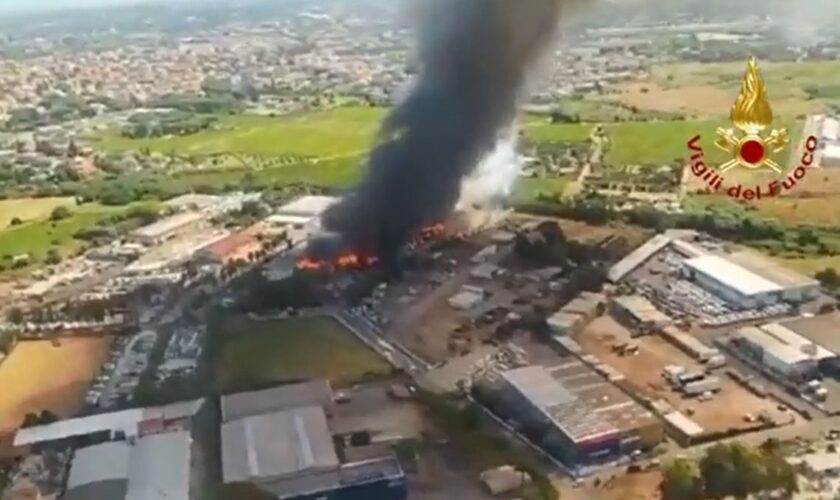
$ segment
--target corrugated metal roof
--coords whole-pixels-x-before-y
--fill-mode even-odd
[[[582,400],[558,379],[558,371],[562,371],[564,367],[554,368],[552,373],[542,366],[530,366],[502,372],[502,377],[546,416],[559,429],[575,442],[583,442],[616,434],[620,430],[599,414],[593,406]]]
[[[646,298],[640,295],[630,295],[628,296],[620,296],[613,298],[614,302],[631,314],[640,322],[650,322],[658,324],[667,324],[673,321],[671,318],[662,312],[652,303]]]
[[[297,215],[314,217],[319,215],[338,200],[337,198],[329,196],[318,196],[312,195],[310,196],[303,196],[281,207],[278,211],[279,214],[290,215]]]
[[[161,236],[187,225],[197,222],[205,217],[205,215],[197,212],[186,212],[171,216],[135,230],[133,234],[136,236],[150,237],[152,238]]]
[[[647,260],[667,246],[672,241],[669,237],[662,235],[656,235],[613,266],[608,272],[608,279],[613,282],[617,282],[621,280],[628,274],[643,264]]]
[[[825,359],[835,357],[833,353],[802,336],[781,324],[775,323],[761,325],[761,329],[781,342],[809,355],[809,357],[820,359]]]
[[[247,481],[252,479],[284,477],[308,470],[322,470],[338,467],[338,461],[323,409],[316,405],[246,418],[223,424],[222,431],[223,463],[223,474],[225,482]]]
[[[103,481],[122,480],[127,480],[129,476],[129,471],[131,451],[131,446],[125,441],[119,442],[109,442],[76,450],[71,466],[69,477],[67,483],[68,490]]]
[[[190,432],[181,432],[169,433],[146,436],[138,440],[131,453],[128,490],[125,500],[189,500],[191,441]]]
[[[812,358],[799,349],[782,342],[777,338],[760,328],[756,327],[746,327],[737,330],[737,335],[756,346],[760,347],[764,353],[787,365],[794,365]]]
[[[698,424],[685,415],[677,411],[675,411],[664,415],[664,419],[670,424],[678,429],[687,436],[692,437],[701,435],[706,431]]]
[[[223,420],[228,421],[246,417],[298,407],[313,406],[325,406],[331,404],[333,396],[332,389],[328,381],[318,379],[301,383],[284,385],[263,390],[239,393],[229,395],[221,397],[221,404]]]
[[[684,261],[685,265],[692,269],[709,277],[744,296],[749,297],[762,294],[781,291],[782,289],[779,285],[764,278],[722,257],[714,255],[707,255]]]
[[[176,403],[162,407],[138,408],[71,419],[63,420],[50,424],[21,429],[15,435],[14,446],[25,446],[44,442],[60,440],[76,436],[83,436],[108,431],[112,433],[121,432],[127,437],[137,436],[138,432],[138,424],[143,420],[162,417],[171,420],[194,415],[205,401],[201,399],[192,401]]]

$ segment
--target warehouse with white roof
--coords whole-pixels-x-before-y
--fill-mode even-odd
[[[737,330],[733,336],[734,343],[742,352],[762,364],[773,372],[790,380],[799,382],[807,380],[817,374],[819,370],[820,363],[837,357],[836,354],[813,342],[782,324],[772,323],[756,327],[745,327]]]
[[[685,260],[683,271],[686,276],[714,294],[735,305],[750,309],[767,306],[781,302],[784,297],[784,288],[779,284],[755,273],[723,257],[711,254],[691,259]]]
[[[148,435],[133,441],[123,441],[109,442],[77,450],[71,464],[64,500],[190,500],[191,441],[189,431],[172,433]]]

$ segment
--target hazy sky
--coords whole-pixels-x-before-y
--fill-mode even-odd
[[[0,0],[0,12],[24,12],[47,11],[55,9],[64,9],[72,7],[94,7],[120,5],[127,5],[145,3],[150,0]]]

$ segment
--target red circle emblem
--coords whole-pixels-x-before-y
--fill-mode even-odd
[[[752,164],[756,164],[764,160],[765,150],[763,143],[757,140],[748,140],[741,145],[740,152],[741,158],[746,162]]]

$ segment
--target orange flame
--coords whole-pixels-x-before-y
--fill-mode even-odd
[[[748,67],[742,85],[740,93],[730,112],[730,119],[736,127],[749,134],[757,134],[772,123],[773,115],[762,79],[758,71],[756,59],[754,57],[749,60]]]

